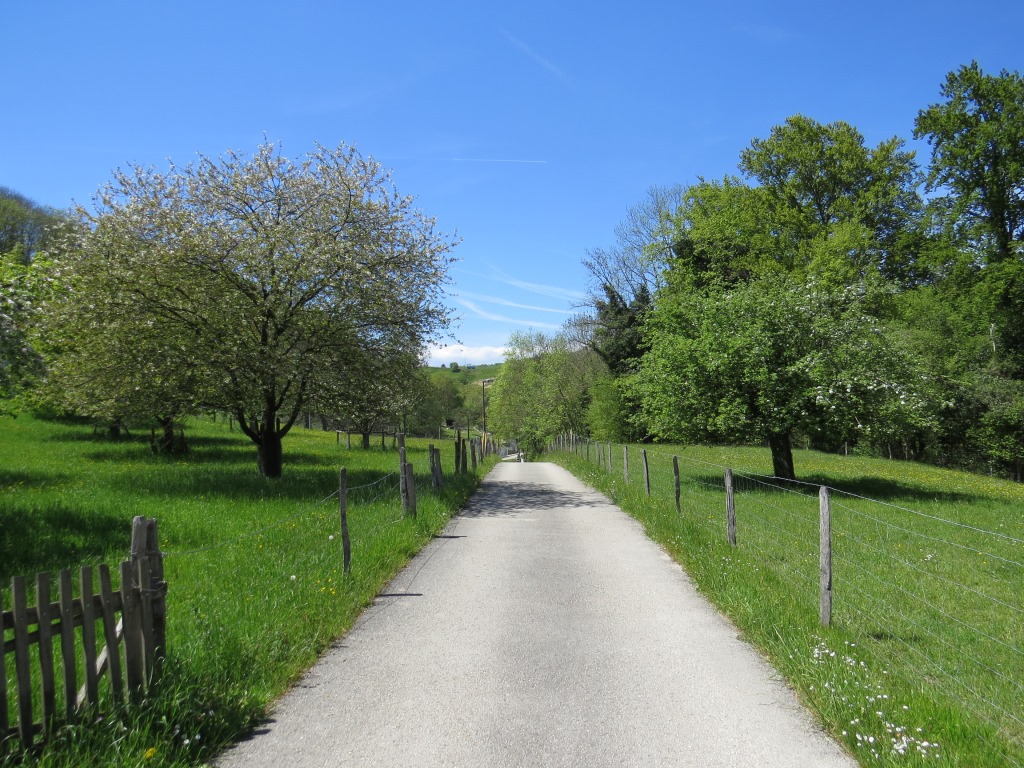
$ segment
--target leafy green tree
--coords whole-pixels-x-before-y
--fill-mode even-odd
[[[824,125],[798,114],[772,129],[769,138],[755,139],[741,154],[740,168],[747,177],[756,180],[763,191],[768,215],[765,220],[773,233],[775,257],[786,271],[811,268],[827,274],[829,267],[842,269],[841,279],[849,279],[851,267],[861,280],[871,279],[876,273],[892,279],[905,279],[912,253],[908,253],[903,234],[919,213],[918,174],[913,152],[903,150],[904,142],[895,136],[870,149],[856,128],[842,121]]]
[[[873,437],[897,424],[928,418],[922,400],[910,385],[916,377],[887,338],[885,328],[865,311],[863,287],[854,286],[839,292],[781,275],[733,285],[721,284],[696,289],[684,280],[659,293],[648,326],[650,348],[633,383],[647,428],[659,439],[690,441],[768,441],[776,477],[794,479],[792,445],[794,434],[826,433],[842,441]]]
[[[945,399],[957,406],[943,414],[940,436],[944,449],[960,463],[976,467],[982,460],[1019,478],[1024,460],[1024,443],[1018,414],[1022,413],[1020,383],[1024,378],[1024,265],[1021,259],[1024,236],[1024,77],[1003,70],[998,76],[986,75],[976,62],[949,73],[940,91],[945,100],[918,112],[914,136],[927,139],[933,151],[927,180],[929,192],[937,193],[928,206],[932,226],[942,247],[929,254],[932,284],[914,309],[905,313],[908,326],[928,367],[940,370],[948,395]],[[939,333],[928,326],[937,317],[944,323]]]
[[[67,215],[62,212],[38,204],[26,197],[6,187],[0,187],[0,253],[19,253],[24,261],[28,262],[39,251],[47,248],[50,243],[59,236],[61,228],[68,223]]]
[[[541,334],[514,334],[510,337],[502,370],[491,389],[489,407],[489,427],[500,439],[515,440],[520,450],[528,455],[536,455],[542,452],[547,441],[549,427],[539,405],[543,381],[540,358],[543,352],[545,337]]]
[[[50,277],[48,263],[40,260],[26,263],[21,246],[16,246],[10,253],[0,253],[0,414],[13,412],[11,400],[42,374],[41,360],[33,344],[31,330],[47,291]]]
[[[651,295],[643,285],[638,288],[632,300],[628,301],[608,284],[605,288],[605,299],[595,301],[595,319],[590,345],[615,376],[625,375],[634,369],[642,354],[642,328],[645,315],[651,304]]]
[[[1003,70],[999,76],[986,75],[976,62],[949,73],[941,90],[944,102],[932,105],[919,112],[915,122],[914,138],[926,138],[934,151],[927,181],[929,190],[948,190],[952,214],[968,231],[969,237],[991,262],[1008,260],[1014,254],[1024,236],[1024,80],[1019,73]]]
[[[446,328],[450,318],[440,301],[454,241],[434,230],[434,222],[415,209],[411,198],[398,194],[380,165],[344,145],[332,150],[321,147],[295,163],[267,143],[249,157],[231,153],[163,173],[136,167],[116,172],[112,182],[97,195],[94,212],[79,209],[84,227],[60,264],[66,288],[51,310],[49,333],[72,371],[75,360],[114,369],[139,328],[153,328],[145,349],[153,367],[149,385],[168,382],[181,396],[181,409],[214,408],[231,412],[257,448],[258,467],[265,477],[282,475],[282,440],[309,402],[319,405],[338,394],[339,371],[398,338],[415,355],[426,340]],[[126,377],[117,399],[151,398],[146,385]],[[109,378],[91,392],[80,389],[82,401],[107,398],[117,382]],[[118,344],[96,344],[96,333],[121,336]]]
[[[404,415],[412,411],[420,386],[418,348],[391,338],[388,345],[350,351],[344,365],[335,371],[335,377],[328,392],[318,395],[318,402],[322,402],[322,410],[338,414],[342,421],[353,426],[361,434],[363,448],[369,449],[372,433],[388,426],[397,426]]]
[[[767,189],[749,186],[736,177],[727,177],[720,182],[701,179],[699,183],[687,189],[682,204],[670,220],[676,256],[669,264],[669,271],[683,272],[699,282],[748,280],[763,275],[794,268],[791,261],[779,262],[779,230],[772,225],[772,208]]]
[[[445,424],[451,412],[447,404],[455,397],[459,396],[458,389],[454,382],[431,378],[423,368],[416,370],[416,382],[412,398],[412,411],[408,414],[406,430],[409,434],[425,436],[437,436],[440,427]]]
[[[587,424],[590,436],[598,441],[632,442],[636,440],[637,436],[633,428],[632,410],[636,404],[630,390],[631,376],[617,377],[610,375],[599,376],[590,388],[587,412]]]
[[[528,455],[536,455],[542,452],[550,439],[561,432],[572,431],[578,434],[588,434],[587,415],[591,387],[607,370],[593,351],[571,343],[564,333],[548,336],[540,332],[513,333],[507,345],[506,359],[490,391],[488,399],[488,427],[501,439],[515,439]]]

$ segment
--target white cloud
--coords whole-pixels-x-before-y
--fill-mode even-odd
[[[503,362],[507,349],[501,346],[470,346],[462,344],[454,344],[446,346],[434,345],[429,346],[427,350],[427,361],[429,365],[438,367],[442,364],[448,365],[452,362],[457,362],[461,364],[485,364]]]

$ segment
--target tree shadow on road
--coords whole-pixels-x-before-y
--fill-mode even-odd
[[[600,502],[596,494],[560,490],[548,485],[536,483],[508,483],[481,487],[469,504],[459,515],[468,518],[484,518],[513,517],[540,511],[549,511],[559,509],[579,509],[591,507]]]

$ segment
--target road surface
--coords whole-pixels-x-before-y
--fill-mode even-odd
[[[504,462],[493,469],[467,507],[394,580],[355,625],[277,705],[265,727],[220,757],[221,768],[364,766],[642,766],[851,768],[857,764],[823,733],[769,667],[697,593],[685,573],[621,510],[554,464]]]

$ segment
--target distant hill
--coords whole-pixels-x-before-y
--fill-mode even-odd
[[[457,383],[467,385],[487,379],[496,378],[502,367],[502,363],[481,365],[458,365],[457,369],[450,367],[443,367],[426,366],[428,374],[432,380],[442,379],[446,377],[455,380]]]

